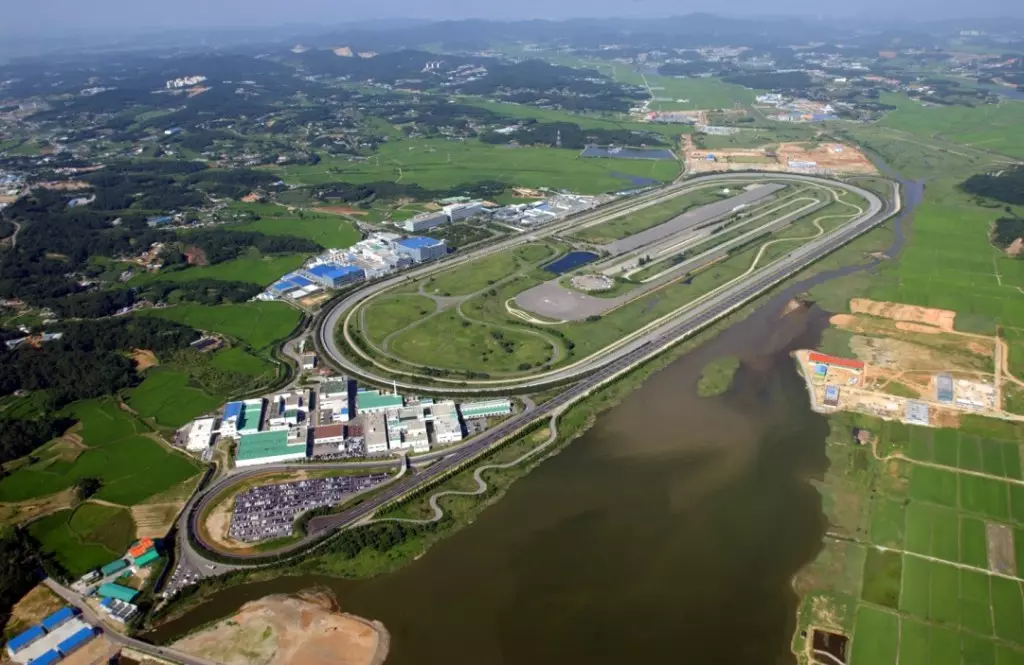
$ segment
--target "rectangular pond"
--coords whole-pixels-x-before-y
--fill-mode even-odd
[[[597,259],[598,255],[592,252],[578,251],[573,251],[543,267],[545,270],[554,274],[560,275],[587,264]]]

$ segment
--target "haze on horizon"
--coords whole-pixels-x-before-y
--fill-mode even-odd
[[[353,3],[342,0],[295,0],[285,3],[275,0],[178,0],[173,3],[157,3],[144,0],[51,0],[47,2],[8,2],[0,33],[18,37],[122,31],[127,32],[182,29],[313,25],[327,27],[374,19],[420,19],[435,20],[477,18],[501,20],[624,17],[655,17],[708,11],[727,16],[802,15],[810,18],[832,16],[877,19],[881,28],[888,21],[1005,17],[1024,18],[1024,4],[1018,0],[978,0],[968,5],[950,0],[861,0],[855,3],[836,0],[777,0],[769,5],[757,0],[734,0],[726,5],[660,0],[562,0],[553,4],[550,0],[520,0],[515,3],[482,3],[472,0],[386,0],[374,3]]]

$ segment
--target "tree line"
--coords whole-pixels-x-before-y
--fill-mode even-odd
[[[996,174],[979,174],[972,176],[962,183],[961,188],[968,193],[978,196],[994,199],[1011,205],[1024,205],[1024,167],[1015,167]]]
[[[624,129],[620,130],[583,128],[574,123],[564,122],[527,124],[510,133],[487,132],[479,137],[482,142],[493,144],[504,144],[514,142],[526,145],[537,145],[558,146],[569,149],[582,149],[589,144],[640,146],[654,145],[662,147],[666,143],[656,135],[648,132],[637,132]]]

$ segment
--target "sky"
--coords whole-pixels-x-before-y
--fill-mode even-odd
[[[502,19],[628,16],[651,17],[710,11],[727,15],[776,14],[887,16],[938,18],[1011,16],[1024,18],[1024,3],[1020,0],[973,0],[969,4],[956,0],[774,0],[770,4],[760,0],[732,0],[726,5],[684,0],[518,0],[514,2],[490,0],[318,0],[112,0],[4,0],[2,33],[13,35],[56,34],[79,31],[127,31],[200,27],[263,26],[307,24],[325,27],[352,21],[380,18],[409,18],[442,19],[473,17]]]

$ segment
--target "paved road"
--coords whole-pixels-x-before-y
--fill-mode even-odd
[[[439,380],[428,388],[431,394],[505,394],[514,389],[539,389],[575,380],[621,358],[626,357],[652,340],[660,338],[664,332],[693,314],[687,310],[671,321],[615,348],[606,350],[568,366],[526,378],[475,380]],[[846,190],[863,197],[868,203],[868,209],[860,216],[843,227],[807,245],[794,256],[806,252],[817,259],[888,217],[887,204],[872,192],[848,183],[816,177],[777,173],[725,173],[698,177],[686,182],[687,187],[674,186],[664,198],[712,181],[749,183],[761,180],[787,180],[813,183]],[[452,263],[428,265],[406,274],[362,288],[334,304],[315,332],[323,356],[348,374],[372,383],[392,385],[392,378],[357,364],[344,354],[334,333],[355,305],[411,277],[419,277],[435,271],[450,269]],[[515,238],[465,256],[460,262],[469,261],[527,240],[560,232],[591,219],[587,216],[566,224],[557,224],[525,238]],[[798,261],[785,259],[751,274],[746,283],[756,281],[759,275],[776,274],[781,270],[796,271],[793,267]],[[424,385],[416,383],[414,375],[410,379],[395,382],[398,387],[414,392],[425,391]],[[742,284],[718,294],[711,302],[719,302]],[[342,325],[347,347],[354,348],[347,327]],[[622,214],[620,209],[616,212],[605,212],[606,217]]]
[[[671,324],[640,340],[624,353],[619,354],[552,399],[533,410],[513,417],[415,475],[407,476],[361,504],[338,514],[320,517],[310,521],[308,537],[276,552],[282,554],[295,552],[298,557],[311,543],[329,532],[359,523],[385,505],[410,493],[423,484],[439,477],[485,452],[494,445],[538,419],[556,415],[601,386],[740,307],[793,274],[882,222],[896,212],[896,208],[870,195],[871,209],[854,221],[795,250],[782,259],[690,309]],[[267,554],[237,555],[230,558],[235,566],[246,566],[248,561]],[[189,522],[190,536],[200,541],[195,523]],[[193,519],[201,512],[192,510]]]
[[[186,665],[219,665],[218,663],[183,653],[174,649],[153,645],[110,630],[104,630],[104,636],[111,642],[122,647],[127,647],[156,657]],[[102,628],[104,624],[100,618],[85,601],[83,597],[48,577],[43,583],[56,594],[81,611],[83,619],[88,623]]]

